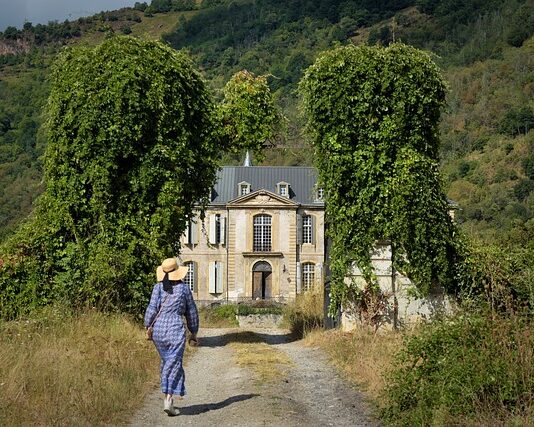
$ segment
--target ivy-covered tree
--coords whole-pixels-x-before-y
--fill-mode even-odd
[[[95,48],[77,47],[64,50],[54,65],[51,80],[51,91],[46,112],[48,141],[44,161],[46,189],[38,201],[33,215],[0,251],[0,316],[9,318],[39,305],[60,300],[76,306],[94,305],[107,308],[118,308],[137,313],[145,305],[156,264],[166,256],[176,254],[179,238],[195,205],[206,196],[214,181],[217,168],[218,145],[215,141],[215,109],[205,84],[186,56],[158,42],[148,42],[126,37],[116,37]]]
[[[388,47],[342,47],[323,53],[306,72],[300,85],[320,179],[326,191],[326,213],[328,220],[328,232],[332,242],[331,254],[332,292],[333,306],[342,304],[350,294],[357,299],[376,294],[379,290],[371,262],[371,253],[377,241],[388,241],[392,245],[394,267],[411,278],[419,294],[427,294],[434,284],[441,284],[449,293],[457,290],[459,261],[456,238],[457,231],[448,212],[448,202],[443,191],[438,169],[439,159],[438,121],[445,102],[445,85],[438,69],[426,53],[402,44],[393,44]],[[368,286],[363,290],[345,283],[354,262],[362,271]]]
[[[263,159],[263,148],[273,142],[281,128],[283,119],[275,105],[274,99],[269,87],[266,76],[256,76],[248,71],[244,70],[235,73],[223,89],[224,98],[219,107],[219,114],[221,122],[220,132],[228,150],[234,152],[245,149],[253,151],[257,160]]]

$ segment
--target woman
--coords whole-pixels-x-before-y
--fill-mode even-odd
[[[185,375],[182,364],[183,355],[185,349],[186,333],[182,316],[185,315],[187,326],[191,334],[190,340],[196,343],[196,335],[199,327],[198,312],[190,289],[182,280],[188,272],[188,267],[179,266],[175,258],[170,258],[163,261],[156,271],[158,283],[153,288],[151,299],[145,314],[144,324],[147,329],[152,327],[152,338],[161,359],[160,371],[161,379],[161,389],[164,394],[164,410],[170,417],[179,413],[173,405],[173,395],[185,396]]]

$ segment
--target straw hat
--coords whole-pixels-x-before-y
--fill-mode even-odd
[[[188,272],[189,268],[188,266],[179,266],[175,258],[169,258],[164,260],[160,266],[158,266],[156,271],[157,281],[160,282],[164,279],[165,273],[168,273],[169,280],[174,281],[182,280]]]

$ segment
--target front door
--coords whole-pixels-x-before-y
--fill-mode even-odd
[[[264,261],[260,261],[254,265],[253,270],[253,299],[266,299],[272,297],[272,270],[270,264]]]

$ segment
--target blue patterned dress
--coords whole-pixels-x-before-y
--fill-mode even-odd
[[[153,326],[153,340],[161,359],[160,371],[161,381],[161,391],[166,394],[185,395],[185,376],[182,361],[185,348],[186,332],[182,316],[185,316],[189,331],[196,334],[199,326],[198,312],[190,288],[182,282],[174,282],[170,293],[164,291],[163,285],[160,281],[154,286],[150,302],[147,308],[144,321],[145,328],[151,325],[162,305],[163,307]]]

